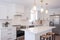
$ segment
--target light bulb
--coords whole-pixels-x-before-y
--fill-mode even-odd
[[[48,11],[48,10],[46,10],[45,12],[47,15]]]
[[[36,6],[33,6],[33,10],[36,10]]]
[[[41,14],[44,10],[43,7],[42,9],[41,7]]]

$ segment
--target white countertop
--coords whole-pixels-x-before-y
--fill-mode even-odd
[[[20,30],[24,31],[28,31],[34,33],[38,33],[42,32],[53,29],[54,28],[56,27],[44,26],[40,26],[38,27],[31,28],[23,29]]]

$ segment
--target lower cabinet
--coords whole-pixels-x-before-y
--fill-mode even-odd
[[[2,28],[1,31],[1,40],[15,40],[16,38],[16,28],[14,27],[4,27],[6,28]]]

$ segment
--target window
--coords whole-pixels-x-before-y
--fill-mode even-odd
[[[30,22],[33,22],[38,19],[37,16],[37,11],[35,5],[34,7],[31,11]]]

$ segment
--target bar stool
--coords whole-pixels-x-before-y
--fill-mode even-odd
[[[42,35],[41,37],[40,35],[40,40],[51,40],[51,35]]]
[[[48,32],[47,35],[51,35],[52,36],[52,40],[55,40],[55,33],[51,32]]]

